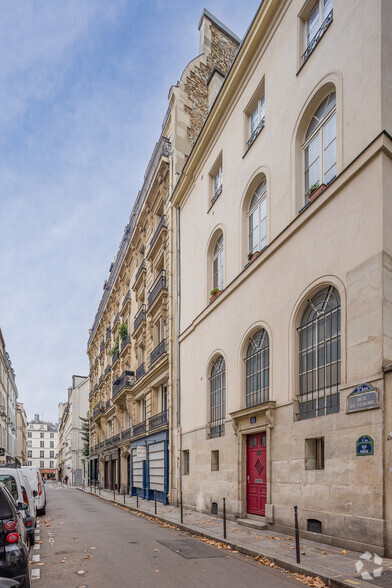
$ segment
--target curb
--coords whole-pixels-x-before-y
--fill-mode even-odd
[[[252,549],[240,543],[235,543],[229,540],[218,538],[213,535],[203,532],[198,529],[191,526],[172,521],[159,515],[119,502],[104,497],[87,491],[77,487],[76,489],[88,495],[90,495],[111,504],[120,506],[132,512],[148,516],[155,521],[169,524],[174,526],[178,529],[206,539],[215,541],[229,547],[231,551],[237,551],[242,554],[255,558],[264,557],[276,565],[288,571],[313,577],[318,577],[323,580],[326,585],[332,588],[353,588],[353,583],[344,580],[314,572],[310,569],[279,557],[267,555]],[[355,585],[363,588],[373,586],[366,582],[357,581]]]

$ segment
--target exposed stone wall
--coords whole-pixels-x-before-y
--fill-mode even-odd
[[[215,26],[212,22],[210,24],[211,43],[209,52],[207,55],[206,64],[201,62],[193,68],[187,78],[185,85],[185,91],[187,95],[189,105],[185,105],[185,110],[190,118],[190,125],[187,130],[188,139],[192,145],[195,141],[208,113],[208,92],[207,81],[214,67],[216,67],[224,74],[226,74],[233,60],[238,47],[238,42]]]

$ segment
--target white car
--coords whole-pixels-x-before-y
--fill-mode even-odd
[[[13,464],[0,464],[0,480],[7,488],[17,504],[24,504],[27,506],[27,510],[22,510],[21,513],[25,523],[30,544],[30,545],[34,545],[35,541],[34,531],[36,523],[36,510],[35,497],[36,491],[31,489],[28,479],[20,467]]]
[[[46,509],[46,493],[43,480],[40,472],[38,467],[34,466],[20,466],[23,473],[27,478],[33,492],[35,490],[37,494],[34,498],[37,512],[37,515],[45,515]]]

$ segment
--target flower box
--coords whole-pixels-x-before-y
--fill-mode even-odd
[[[221,294],[222,290],[219,290],[217,291],[213,294],[212,295],[210,298],[209,303],[211,303]]]
[[[327,187],[326,184],[321,184],[321,185],[308,195],[309,202],[311,202],[317,198],[326,188]]]

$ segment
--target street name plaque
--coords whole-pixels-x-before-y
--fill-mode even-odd
[[[373,440],[370,436],[364,435],[357,440],[356,445],[356,456],[359,456],[374,455],[374,442]]]
[[[349,395],[347,399],[347,406],[346,413],[350,413],[374,409],[379,407],[379,403],[378,390],[372,386],[368,384],[363,384],[356,387]]]

